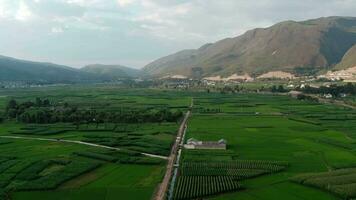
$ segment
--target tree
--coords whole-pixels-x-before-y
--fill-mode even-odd
[[[274,93],[278,91],[276,86],[274,84],[271,89],[271,92]]]
[[[35,103],[35,104],[37,107],[41,107],[43,102],[42,102],[41,98],[37,97]]]
[[[17,102],[13,99],[11,99],[8,103],[6,109],[7,113],[10,109],[17,109],[18,107]]]
[[[46,98],[43,102],[43,106],[46,106],[44,107],[49,106],[50,106],[50,101],[47,99]]]
[[[286,91],[283,86],[284,85],[279,85],[277,91],[281,93],[285,92]]]

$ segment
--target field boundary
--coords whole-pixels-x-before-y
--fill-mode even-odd
[[[101,148],[119,151],[123,150],[119,148],[102,145],[91,143],[81,141],[73,140],[54,139],[50,138],[29,137],[18,136],[0,136],[0,138],[13,139],[33,140],[44,141],[55,142],[70,143],[83,145]],[[169,158],[165,156],[164,156],[147,153],[142,152],[138,152],[142,155],[149,157],[157,158],[166,160]]]

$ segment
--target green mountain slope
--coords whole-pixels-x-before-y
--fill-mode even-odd
[[[115,79],[120,78],[132,78],[139,77],[141,72],[140,70],[127,67],[118,65],[107,65],[96,64],[92,65],[89,65],[82,68],[81,67],[81,71],[87,72],[89,73],[96,74],[108,77]]]
[[[191,76],[226,75],[230,75],[235,73],[242,74],[247,73],[251,75],[257,75],[271,71],[275,71],[279,70],[289,72],[303,71],[298,69],[311,68],[319,70],[333,67],[336,64],[340,62],[344,55],[356,42],[356,18],[348,17],[328,17],[299,22],[289,21],[279,23],[268,28],[260,28],[248,31],[243,35],[233,38],[228,38],[217,42],[213,44],[207,44],[198,49],[192,50],[185,50],[177,53],[157,60],[145,66],[144,71],[156,76],[160,76],[170,74],[179,74]]]
[[[31,82],[54,83],[65,83],[88,82],[95,82],[104,80],[105,78],[65,66],[48,63],[36,62],[29,61],[16,59],[10,57],[0,56],[0,81],[20,81]]]

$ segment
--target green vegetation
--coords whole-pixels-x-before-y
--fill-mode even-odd
[[[72,161],[60,170],[52,172],[43,176],[33,179],[33,174],[38,174],[38,171],[32,169],[28,172],[28,176],[29,177],[23,176],[25,179],[29,180],[28,177],[31,178],[30,181],[27,182],[16,187],[16,190],[31,190],[29,191],[36,190],[44,190],[55,189],[60,185],[67,181],[68,181],[85,173],[89,172],[98,167],[100,165],[96,162],[91,161],[91,162]],[[40,170],[44,171],[45,169]],[[50,166],[45,166],[48,167]]]
[[[301,89],[304,93],[317,94],[330,94],[334,96],[335,97],[341,97],[343,93],[344,94],[351,95],[356,95],[356,84],[348,83],[344,85],[336,85],[336,84],[328,86],[329,87],[323,86],[318,87],[320,88],[315,88],[308,86],[304,87],[306,88]]]
[[[179,109],[173,112],[169,109],[164,109],[156,110],[152,108],[139,109],[121,108],[117,111],[99,110],[86,107],[82,108],[68,105],[67,103],[53,104],[47,99],[43,100],[38,97],[35,102],[27,101],[19,104],[13,99],[8,102],[6,109],[7,117],[25,123],[36,123],[40,124],[53,123],[67,123],[69,122],[79,124],[97,123],[97,127],[99,123],[135,123],[158,122],[177,122],[182,117],[182,113]]]
[[[173,199],[193,199],[202,197],[231,191],[235,191],[241,189],[241,187],[236,178],[228,176],[181,176],[178,180],[175,194]]]
[[[292,178],[292,180],[298,183],[303,184],[308,186],[312,186],[326,190],[336,194],[346,199],[351,199],[356,197],[356,168],[348,168],[344,169],[334,170],[329,172],[317,173],[303,174]]]
[[[240,187],[227,193],[218,195],[211,193],[205,198],[214,199],[323,199],[338,199],[338,197],[313,187],[302,186],[290,181],[292,177],[306,173],[317,173],[337,169],[356,166],[356,156],[354,152],[356,145],[355,140],[356,120],[355,116],[356,112],[352,109],[344,107],[324,104],[306,99],[300,100],[291,98],[287,96],[263,94],[226,94],[211,93],[204,95],[196,96],[194,100],[195,104],[188,128],[186,139],[193,138],[205,141],[216,141],[222,138],[227,141],[227,150],[184,150],[180,167],[182,172],[180,177],[185,177],[184,173],[189,175],[212,176],[235,175]],[[261,163],[265,162],[280,163],[284,166],[282,171],[277,170],[273,173],[266,173],[262,170],[217,169],[211,168],[209,163],[216,163],[221,166],[231,165],[246,160],[253,160]],[[209,113],[204,111],[209,110],[219,110],[219,113]],[[178,179],[175,192],[180,191]],[[185,168],[193,163],[194,168]]]
[[[203,162],[183,162],[180,171],[174,195],[174,199],[189,199],[201,197],[239,190],[242,188],[239,182],[244,179],[255,177],[266,174],[277,172],[283,170],[287,165],[286,163],[278,162],[262,161],[240,160],[235,161]]]
[[[162,155],[168,155],[179,124],[179,118],[186,109],[190,101],[189,96],[177,98],[177,94],[170,92],[151,90],[124,89],[116,87],[86,86],[54,87],[48,87],[44,88],[0,90],[0,112],[3,116],[4,121],[0,124],[0,178],[1,194],[4,198],[21,199],[46,199],[56,193],[55,199],[82,199],[86,197],[90,199],[114,199],[120,196],[126,199],[150,199],[156,187],[162,178],[166,161],[162,159],[145,156],[141,152]],[[68,141],[81,141],[113,147],[121,150],[112,150],[91,146],[65,142]],[[37,138],[52,139],[52,141],[44,141],[6,138],[1,138],[3,135]],[[119,119],[112,119],[108,113],[123,117]],[[178,113],[173,121],[168,115]],[[85,119],[96,117],[95,121]],[[26,112],[32,114],[24,117]],[[97,113],[88,116],[87,113]]]
[[[354,197],[354,174],[356,163],[356,111],[350,108],[328,104],[324,104],[308,99],[298,99],[276,94],[226,93],[148,89],[127,89],[114,86],[102,86],[70,86],[23,89],[0,90],[0,111],[5,117],[7,104],[13,99],[19,108],[22,103],[33,102],[31,109],[58,109],[64,104],[81,111],[94,110],[98,113],[124,112],[136,116],[136,112],[146,111],[154,113],[164,110],[174,113],[178,111],[185,112],[190,104],[191,97],[195,98],[193,112],[188,124],[186,139],[193,138],[205,141],[216,141],[223,138],[227,141],[227,150],[183,150],[174,191],[174,199],[189,199],[193,198],[218,199],[337,199]],[[179,125],[179,120],[140,121],[110,121],[105,118],[100,123],[82,120],[57,121],[50,123],[25,123],[17,117],[6,116],[0,126],[0,197],[16,199],[71,199],[150,199],[163,177],[166,160],[146,156],[140,153],[149,153],[164,156],[168,156]],[[121,150],[108,149],[69,142],[65,141],[80,141],[114,147]],[[52,139],[48,141],[3,138],[2,136],[11,136]]]
[[[268,161],[263,161],[241,160],[233,160],[235,161],[215,162],[183,162],[180,173],[183,176],[234,176],[240,179],[247,178],[267,173],[271,173],[280,171],[284,169],[288,164],[282,162]]]

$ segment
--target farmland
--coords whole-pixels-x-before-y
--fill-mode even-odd
[[[181,182],[194,179],[203,180],[201,176],[209,180],[202,184],[206,187],[217,187],[211,178],[222,177],[232,177],[239,186],[231,189],[227,194],[224,190],[210,192],[210,199],[332,199],[343,198],[349,194],[341,194],[340,190],[333,194],[319,189],[311,184],[302,185],[296,182],[294,177],[306,173],[332,172],[340,169],[354,167],[356,163],[355,146],[356,112],[348,108],[293,99],[287,96],[271,95],[243,94],[231,95],[211,94],[210,97],[202,96],[196,96],[194,100],[195,104],[192,116],[189,122],[186,139],[193,138],[205,141],[216,141],[223,138],[227,141],[227,150],[183,150],[183,157],[180,167],[181,172],[177,182],[176,193],[190,195],[205,196],[200,192],[192,194],[190,190],[183,187]],[[279,170],[267,172],[257,168],[257,163],[283,164],[274,167]],[[250,163],[243,166],[237,167],[239,162]],[[175,199],[185,199],[185,196],[180,195]],[[231,179],[218,182],[229,183]]]
[[[179,125],[179,121],[166,120],[164,115],[156,114],[164,109],[170,112],[185,111],[190,102],[190,98],[176,98],[175,94],[162,91],[150,90],[152,91],[94,86],[93,87],[79,86],[75,87],[41,88],[28,90],[24,89],[0,91],[2,97],[0,108],[2,113],[9,112],[7,102],[15,99],[16,105],[10,108],[16,111],[16,117],[28,112],[31,122],[23,121],[19,117],[7,119],[0,124],[0,170],[1,198],[22,199],[116,199],[119,195],[126,199],[150,199],[163,176],[166,161],[161,158],[145,156],[141,153],[153,154],[162,157],[167,156]],[[58,121],[44,121],[47,114],[53,114],[53,110],[64,112],[70,111],[78,117],[82,113],[91,111],[97,113],[92,116],[99,120],[77,121],[70,118]],[[135,120],[137,116],[136,111],[145,111],[149,116],[152,112],[160,121],[155,120],[140,122]],[[103,113],[120,113],[118,120],[102,120]],[[109,148],[103,148],[89,145],[85,143],[102,145]],[[83,144],[74,142],[82,140]],[[131,116],[122,120],[126,116]]]
[[[165,173],[166,159],[147,156],[141,153],[151,154],[163,157],[168,156],[180,123],[180,119],[175,119],[173,113],[186,113],[193,97],[194,103],[185,139],[193,138],[204,141],[217,141],[224,138],[227,142],[227,150],[183,150],[173,191],[173,199],[190,199],[199,198],[221,200],[232,199],[339,199],[355,197],[354,193],[356,158],[356,111],[350,108],[329,104],[297,100],[285,95],[245,93],[225,94],[211,92],[124,88],[106,85],[88,86],[77,85],[26,89],[0,89],[0,113],[6,115],[9,100],[16,100],[16,106],[11,107],[14,117],[7,117],[0,125],[0,176],[1,194],[3,198],[20,199],[116,199],[120,197],[127,199],[151,199]],[[21,139],[22,137],[49,139],[47,140]],[[74,143],[67,141],[82,142],[87,144]],[[65,116],[68,111],[72,117]],[[99,147],[85,144],[102,145]],[[8,135],[14,138],[3,138]],[[57,114],[63,116],[56,118]]]

